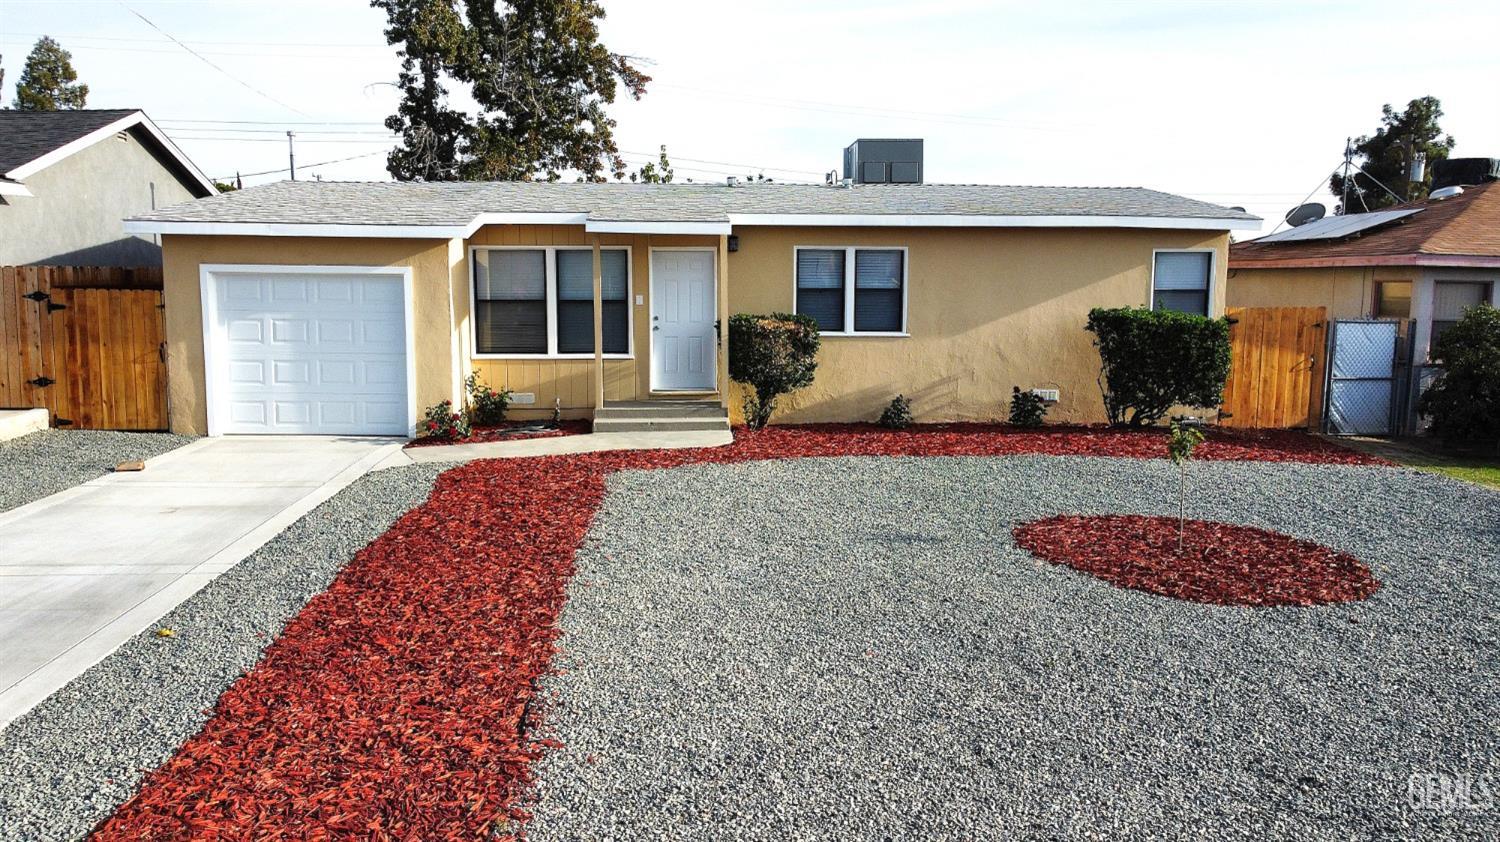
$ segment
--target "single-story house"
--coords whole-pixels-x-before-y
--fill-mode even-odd
[[[86,110],[41,112],[0,110],[0,266],[44,265],[67,266],[157,266],[161,261],[159,240],[153,234],[127,234],[120,223],[124,218],[218,193],[214,185],[141,110]]]
[[[462,380],[472,370],[517,394],[517,417],[590,417],[608,402],[693,398],[739,411],[739,397],[728,381],[723,326],[731,313],[802,312],[818,318],[824,340],[815,384],[784,399],[776,422],[870,420],[900,392],[920,421],[1002,418],[1012,385],[1057,390],[1051,419],[1080,422],[1103,421],[1097,357],[1083,323],[1095,306],[1163,306],[1220,315],[1230,230],[1259,227],[1255,216],[1147,189],[868,183],[724,183],[280,183],[237,191],[134,217],[126,229],[162,237],[172,430],[183,433],[408,434],[425,406],[461,398]]]
[[[1482,302],[1500,303],[1500,183],[1443,184],[1440,180],[1428,199],[1367,213],[1330,217],[1251,241],[1235,244],[1230,248],[1227,299],[1229,307],[1326,307],[1329,317],[1337,319],[1393,319],[1411,322],[1414,361],[1428,361],[1432,341],[1461,316],[1464,309]]]

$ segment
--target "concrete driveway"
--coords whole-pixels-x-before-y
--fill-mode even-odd
[[[0,515],[0,687],[0,727],[19,716],[287,527],[298,518],[399,450],[402,443],[387,439],[284,436],[203,439],[148,461],[144,472],[112,474]]]

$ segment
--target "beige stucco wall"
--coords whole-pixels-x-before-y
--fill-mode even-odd
[[[1373,302],[1375,270],[1363,267],[1331,267],[1298,269],[1231,269],[1226,282],[1226,301],[1228,307],[1327,307],[1329,316],[1335,318],[1362,318],[1368,315]],[[1409,281],[1412,277],[1400,277],[1399,273],[1384,279]]]
[[[789,311],[794,308],[793,253],[794,246],[899,246],[908,249],[908,337],[825,337],[815,384],[783,399],[775,422],[872,420],[896,393],[907,394],[919,421],[1004,418],[1011,386],[1060,388],[1062,401],[1049,412],[1052,421],[1095,422],[1105,419],[1097,382],[1099,359],[1083,326],[1090,307],[1149,305],[1153,249],[1211,248],[1216,252],[1211,308],[1216,315],[1223,310],[1226,234],[1212,232],[1094,229],[921,229],[741,228],[737,253],[725,253],[721,237],[604,235],[601,245],[631,245],[633,356],[606,362],[605,392],[610,401],[650,396],[650,255],[652,247],[701,246],[718,248],[722,283],[729,289],[720,313]],[[519,418],[549,414],[557,401],[568,417],[588,416],[594,395],[593,360],[478,360],[472,356],[468,251],[473,245],[584,245],[591,241],[579,226],[489,226],[467,240],[399,240],[311,238],[167,236],[164,267],[172,429],[181,433],[206,433],[200,269],[203,264],[250,264],[411,266],[414,277],[416,407],[459,396],[459,384],[472,365],[492,384],[535,395],[532,408],[516,407]],[[737,417],[740,397],[732,390],[728,402]]]
[[[261,264],[383,266],[412,267],[415,364],[414,394],[418,408],[455,396],[456,375],[452,353],[454,322],[451,302],[455,287],[466,288],[462,241],[335,238],[229,237],[165,235],[163,245],[164,292],[171,430],[185,434],[207,434],[207,423],[200,278],[200,267],[207,264]]]
[[[1106,420],[1097,380],[1100,360],[1084,327],[1090,308],[1149,305],[1154,248],[1211,248],[1216,250],[1212,312],[1222,313],[1227,234],[1212,232],[1106,229],[930,229],[740,228],[738,252],[729,255],[729,301],[731,313],[789,311],[794,307],[793,248],[797,246],[903,246],[908,248],[908,337],[825,337],[814,384],[782,399],[775,423],[872,420],[898,392],[907,396],[918,421],[1003,419],[1012,387],[1061,389],[1061,400],[1048,413],[1051,421],[1094,422]],[[730,403],[737,413],[740,399],[737,393]]]

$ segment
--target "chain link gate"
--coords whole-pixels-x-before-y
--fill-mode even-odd
[[[1386,436],[1400,433],[1404,421],[1410,371],[1410,329],[1403,338],[1402,322],[1389,320],[1339,319],[1330,324],[1324,432],[1333,435],[1363,435]]]

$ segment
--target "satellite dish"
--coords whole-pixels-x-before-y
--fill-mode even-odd
[[[1301,205],[1288,213],[1285,219],[1287,223],[1294,227],[1300,226],[1323,218],[1327,214],[1327,209],[1323,204],[1314,202]]]

